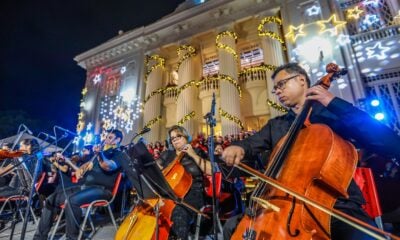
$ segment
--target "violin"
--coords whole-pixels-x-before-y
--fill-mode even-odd
[[[7,158],[12,158],[21,157],[22,155],[27,153],[26,151],[18,150],[14,151],[10,150],[6,150],[0,149],[0,160],[9,159]]]

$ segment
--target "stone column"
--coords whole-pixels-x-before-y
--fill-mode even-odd
[[[236,35],[234,32],[226,31],[221,33],[217,37],[217,43],[219,62],[220,66],[219,73],[223,75],[226,75],[232,78],[234,82],[238,83],[238,71],[237,67],[239,59],[236,53]],[[220,80],[220,97],[221,109],[232,117],[236,117],[237,119],[241,119],[240,104],[240,98],[238,90],[230,81]],[[226,117],[221,116],[221,127],[223,135],[232,134],[238,134],[241,129],[238,124],[231,120]]]
[[[264,62],[266,65],[279,66],[285,63],[284,54],[282,44],[277,40],[270,37],[270,35],[265,35],[266,32],[278,34],[276,35],[279,36],[279,23],[271,22],[269,21],[264,24],[263,31],[259,34],[262,39],[261,44],[263,50]],[[274,85],[271,78],[272,71],[267,74],[267,99],[274,101],[278,103],[277,99],[275,95],[271,93]],[[269,106],[270,112],[271,119],[272,118],[280,114],[280,112],[273,108]],[[270,21],[276,17],[268,17],[263,19],[271,18]]]
[[[178,55],[179,59],[177,73],[178,71],[178,87],[182,89],[178,96],[177,105],[177,118],[178,124],[184,127],[189,133],[194,134],[196,130],[195,118],[197,118],[199,113],[196,111],[196,107],[197,89],[194,84],[186,85],[190,82],[194,80],[198,80],[198,77],[196,73],[195,59],[196,51],[194,47],[189,45],[181,45],[178,49]],[[183,88],[181,87],[186,86]]]
[[[152,55],[149,59],[146,65],[146,87],[145,96],[144,113],[143,118],[144,126],[149,125],[151,121],[155,121],[155,123],[149,126],[151,130],[146,136],[148,141],[153,143],[160,140],[160,131],[161,121],[156,119],[161,118],[162,96],[161,92],[153,93],[162,88],[162,79],[164,67],[164,62],[165,60],[157,55]]]

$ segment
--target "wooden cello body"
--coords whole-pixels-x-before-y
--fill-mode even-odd
[[[152,199],[150,200],[144,200],[134,208],[128,216],[124,220],[120,226],[115,236],[115,240],[135,239],[146,240],[156,239],[157,227],[158,226],[158,240],[167,240],[169,235],[170,229],[173,223],[171,220],[172,213],[176,205],[172,200],[166,199]],[[162,171],[168,183],[178,198],[183,198],[188,192],[192,184],[192,177],[184,168],[180,163],[180,161],[183,157],[185,153],[181,153]],[[159,212],[158,221],[156,215],[155,208],[158,203]]]
[[[347,197],[346,191],[349,185],[356,167],[357,159],[357,152],[352,145],[335,134],[327,126],[320,124],[313,124],[301,130],[295,144],[287,157],[290,161],[285,162],[285,166],[281,169],[280,176],[276,179],[284,186],[301,193],[328,208],[332,208],[338,196]],[[253,217],[245,216],[239,224],[231,239],[245,239],[246,231],[250,228],[255,232],[255,239],[330,239],[330,215],[324,213],[311,207],[307,207],[301,202],[296,200],[291,196],[279,190],[266,188],[264,192],[256,197],[265,199],[272,207],[265,204],[256,208]],[[276,149],[280,147],[285,139],[281,139]],[[272,160],[277,152],[273,151]],[[320,146],[316,151],[315,146]]]
[[[327,125],[306,123],[313,103],[306,101],[301,112],[296,118],[285,137],[281,139],[275,147],[271,156],[269,165],[265,173],[267,177],[274,179],[284,187],[311,199],[327,208],[332,209],[337,197],[347,197],[347,189],[350,184],[357,162],[357,153],[354,146],[337,135]],[[257,186],[251,197],[248,214],[242,219],[231,238],[236,240],[271,239],[275,240],[292,239],[330,239],[330,215],[325,213],[298,200],[293,196],[262,183]],[[317,83],[327,88],[329,87],[331,79],[341,74],[341,70],[334,64],[328,64],[327,69],[328,74]]]

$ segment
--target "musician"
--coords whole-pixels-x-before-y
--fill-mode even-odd
[[[29,192],[32,182],[32,176],[33,176],[37,160],[35,154],[39,148],[39,142],[35,139],[25,139],[20,142],[19,151],[26,152],[23,156],[3,167],[0,171],[3,172],[8,172],[13,175],[8,185],[0,188],[0,196],[5,197],[22,194],[22,191],[26,191]],[[11,170],[17,164],[20,162],[22,162],[17,169],[16,173]]]
[[[354,144],[358,145],[385,156],[400,156],[400,138],[391,130],[373,119],[367,114],[342,99],[338,98],[321,86],[315,86],[310,88],[310,80],[305,70],[295,63],[290,63],[277,68],[272,75],[272,78],[274,83],[273,92],[282,104],[289,109],[288,113],[270,120],[261,130],[254,135],[242,141],[233,143],[233,146],[228,147],[224,150],[223,157],[228,165],[238,164],[246,156],[251,156],[255,153],[267,150],[272,150],[280,139],[286,134],[297,114],[301,112],[303,105],[307,99],[315,101],[310,118],[311,123],[320,123],[328,125],[333,131],[344,139],[351,140]],[[335,208],[368,223],[373,224],[371,220],[362,209],[361,206],[364,202],[361,192],[352,180],[348,189],[349,199],[339,198],[335,204]],[[370,237],[348,225],[332,217],[331,226],[331,235],[332,239],[370,239]],[[225,237],[228,240],[237,220],[232,219],[227,224],[224,231]]]
[[[67,196],[67,203],[65,207],[66,229],[67,239],[76,239],[79,234],[79,228],[82,214],[80,206],[85,203],[89,203],[97,199],[111,199],[112,195],[111,192],[118,174],[126,166],[129,161],[129,157],[118,149],[123,137],[121,130],[114,129],[107,134],[102,151],[100,151],[100,147],[95,147],[95,157],[81,166],[75,173],[78,178],[83,178],[82,186],[75,186],[57,191],[47,198],[37,230],[33,239],[46,239],[51,228],[55,214],[60,205],[64,202]]]
[[[168,138],[171,145],[172,143],[173,150],[168,150],[161,153],[160,160],[162,167],[166,167],[182,152],[186,153],[182,159],[181,163],[187,172],[192,175],[193,180],[191,188],[184,198],[184,201],[190,205],[198,209],[204,206],[205,197],[204,194],[204,183],[203,174],[211,175],[211,163],[206,159],[207,155],[203,152],[197,151],[196,152],[190,144],[191,138],[185,128],[175,125],[168,130]],[[172,218],[173,223],[169,237],[172,239],[176,238],[179,239],[188,239],[190,228],[190,223],[194,222],[195,218],[195,213],[177,204],[174,210],[173,209]]]
[[[13,175],[11,174],[7,174],[7,175],[0,177],[0,188],[8,185]],[[12,148],[13,143],[3,143],[1,147],[1,150],[8,151],[10,151]],[[12,159],[10,159],[9,158],[1,161],[0,168],[2,168],[10,164]]]

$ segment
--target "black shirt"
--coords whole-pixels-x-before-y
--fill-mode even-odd
[[[400,138],[390,129],[377,121],[364,112],[353,106],[349,103],[339,98],[334,98],[328,106],[326,107],[317,102],[314,104],[310,118],[310,123],[320,123],[328,125],[334,132],[343,138],[350,141],[358,147],[366,148],[383,156],[392,157],[400,157]],[[267,150],[271,151],[282,137],[287,133],[296,116],[293,111],[289,111],[289,113],[272,119],[258,132],[252,136],[242,141],[233,143],[244,148],[246,157],[254,155]],[[348,200],[356,202],[360,204],[364,202],[361,192],[353,180],[348,189],[350,197]],[[340,208],[346,208],[346,200],[341,199],[336,203],[335,207]]]

